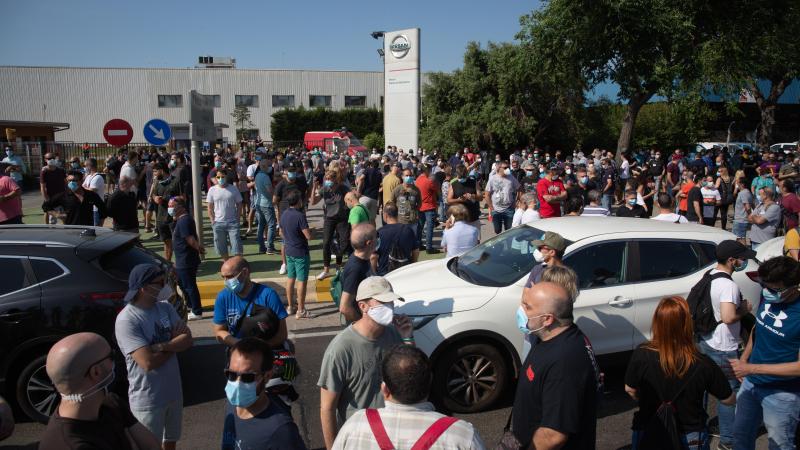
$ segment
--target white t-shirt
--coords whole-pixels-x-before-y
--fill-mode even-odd
[[[703,204],[702,208],[704,217],[709,218],[714,217],[715,211],[715,204],[721,200],[721,196],[719,191],[715,188],[711,188],[701,187],[701,194],[703,198]],[[708,206],[705,202],[709,200],[712,204]]]
[[[672,213],[663,213],[651,218],[654,220],[669,222],[676,223],[688,223],[688,221],[685,217],[678,214]]]
[[[714,316],[717,321],[721,321],[720,308],[720,303],[723,302],[733,303],[737,308],[741,300],[740,291],[737,285],[734,281],[723,278],[719,278],[712,281],[710,292],[711,301],[714,313]],[[740,324],[738,321],[732,324],[728,324],[720,323],[709,337],[704,339],[707,344],[713,348],[720,351],[733,351],[738,348],[740,329]],[[721,272],[715,269],[710,272],[713,275]]]
[[[105,192],[105,183],[102,175],[96,173],[92,175],[86,175],[82,184],[83,188],[89,190],[93,191],[102,197]]]
[[[224,187],[217,185],[210,188],[208,192],[206,202],[214,205],[214,222],[234,223],[239,221],[238,210],[238,205],[241,204],[243,199],[238,189],[234,186],[229,184]]]
[[[120,178],[127,177],[133,180],[134,182],[128,192],[136,192],[138,187],[138,183],[136,182],[137,178],[137,174],[135,169],[130,163],[126,161],[123,165],[120,171]]]
[[[516,227],[522,223],[522,218],[524,214],[525,210],[524,210],[520,208],[516,208],[512,220],[512,227]]]
[[[530,209],[529,207],[523,214],[521,220],[521,224],[527,224],[535,221],[540,220],[540,214],[534,209]]]
[[[630,165],[628,161],[624,159],[623,160],[620,166],[620,171],[619,178],[625,180],[626,180],[631,177],[630,176]]]

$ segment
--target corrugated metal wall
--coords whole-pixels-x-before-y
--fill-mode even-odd
[[[215,109],[214,121],[231,126],[222,132],[231,142],[235,137],[235,125],[231,116],[235,95],[258,95],[259,107],[251,109],[252,119],[263,138],[269,139],[271,116],[278,108],[272,108],[272,95],[295,95],[295,105],[309,107],[309,95],[332,95],[332,109],[344,109],[344,96],[366,96],[367,107],[379,107],[383,93],[383,74],[379,72],[279,70],[215,69],[78,68],[48,67],[7,67],[0,67],[0,120],[63,122],[70,123],[70,129],[55,134],[58,141],[103,142],[102,127],[111,118],[121,118],[130,122],[135,132],[132,142],[145,142],[142,130],[145,123],[152,118],[161,118],[170,123],[187,123],[189,112],[189,92],[194,89],[201,93],[220,95],[221,106]],[[183,96],[183,108],[158,108],[158,95],[179,95]]]

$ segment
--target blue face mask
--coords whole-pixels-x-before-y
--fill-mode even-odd
[[[779,303],[782,301],[780,293],[765,287],[761,291],[763,301],[767,303]]]
[[[468,180],[465,178],[460,178],[457,180],[461,183],[464,183]]]
[[[298,175],[294,172],[287,172],[287,176],[288,180],[295,180],[297,176]]]
[[[77,182],[73,181],[70,181],[67,185],[70,190],[74,192],[75,191],[77,190],[79,186]]]
[[[469,177],[474,178],[476,178],[477,174],[474,170],[469,172]]]
[[[581,177],[580,182],[583,184],[587,184],[589,179],[588,178],[587,176],[583,176],[585,177]]]
[[[262,159],[262,157],[260,156],[256,156],[255,159],[255,161],[261,161]]]
[[[220,168],[222,166],[222,162],[218,161],[217,160],[214,164],[215,168]]]
[[[521,305],[516,312],[516,319],[517,325],[519,329],[523,334],[527,335],[531,333],[530,329],[528,327],[528,323],[529,319],[525,313]]]
[[[223,187],[226,186],[228,181],[227,178],[219,178],[218,180],[218,184]]]
[[[225,388],[226,395],[231,405],[245,408],[253,404],[258,398],[256,382],[246,383],[239,381],[228,381]]]
[[[534,172],[529,170],[525,172],[527,174],[525,175],[529,177],[533,176]]]
[[[174,207],[168,207],[168,209],[167,211],[169,216],[170,216],[174,217],[175,213]]]
[[[333,187],[333,181],[329,180],[324,180],[323,185],[324,188],[329,189]]]
[[[405,184],[413,184],[414,182],[414,177],[412,176],[406,176],[403,178]]]
[[[239,294],[243,289],[244,285],[239,279],[240,273],[234,277],[230,278],[224,280],[225,287],[235,294]]]

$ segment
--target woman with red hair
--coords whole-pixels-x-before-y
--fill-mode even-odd
[[[635,400],[639,401],[639,410],[634,414],[633,425],[632,449],[671,449],[680,448],[692,450],[708,449],[707,417],[703,403],[704,394],[708,392],[727,405],[735,404],[735,396],[721,368],[708,357],[700,353],[696,347],[691,315],[686,300],[679,296],[663,298],[659,303],[652,319],[652,338],[633,352],[625,376],[625,390]],[[666,408],[671,408],[677,430],[673,435],[664,426]],[[680,436],[680,442],[671,443],[671,436]]]

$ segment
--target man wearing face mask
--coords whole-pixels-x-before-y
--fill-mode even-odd
[[[227,169],[220,169],[216,175],[217,184],[211,187],[207,194],[208,215],[212,226],[215,248],[222,259],[227,260],[230,254],[229,250],[236,255],[243,255],[243,247],[240,232],[240,218],[243,206],[243,199],[239,190],[231,180],[232,173]]]
[[[279,297],[275,291],[267,286],[252,281],[250,266],[246,259],[240,256],[234,256],[223,263],[220,273],[226,287],[218,293],[214,306],[213,329],[217,341],[229,347],[233,347],[242,337],[240,317],[253,316],[256,309],[265,308],[270,308],[280,321],[277,333],[267,341],[271,348],[280,348],[287,338],[287,329],[285,319],[288,315]]]
[[[565,289],[557,284],[549,282],[541,282],[524,294],[516,315],[517,326],[531,343],[531,349],[520,368],[512,415],[512,430],[522,448],[551,449],[559,448],[580,449],[595,449],[597,399],[602,388],[601,374],[590,342],[574,322],[573,311],[573,301]]]
[[[507,162],[497,162],[496,172],[489,178],[484,195],[489,211],[494,228],[494,233],[499,234],[503,231],[511,228],[514,212],[514,208],[518,195],[520,185],[516,178],[512,176]]]
[[[122,177],[119,181],[118,188],[109,197],[106,203],[107,214],[113,221],[113,230],[134,233],[139,234],[139,227],[136,195],[129,190],[134,181],[127,177]]]
[[[225,389],[227,400],[221,448],[225,450],[243,449],[262,450],[278,449],[295,450],[305,450],[306,447],[292,418],[290,408],[278,397],[268,393],[264,384],[272,377],[273,353],[269,346],[258,338],[248,337],[239,341],[232,347],[229,366],[224,372],[227,382]]]
[[[800,394],[798,388],[800,384],[800,344],[800,307],[798,287],[800,280],[800,263],[788,257],[783,256],[770,259],[759,266],[758,273],[762,287],[761,302],[755,315],[756,323],[740,359],[731,359],[729,363],[736,377],[743,380],[737,399],[734,436],[737,449],[753,450],[762,421],[767,431],[771,448],[789,449],[794,447],[796,429],[800,412]]]
[[[57,158],[51,153],[44,154],[44,164],[40,173],[40,190],[42,197],[42,201],[46,202],[58,194],[65,192],[65,184],[66,173],[62,168],[58,167]],[[56,217],[45,212],[44,219],[45,224],[55,223]]]
[[[171,262],[172,257],[172,234],[171,227],[173,223],[173,219],[168,213],[168,202],[170,198],[182,196],[183,192],[181,190],[179,178],[174,177],[169,173],[167,165],[163,162],[159,162],[154,165],[154,174],[157,180],[154,185],[153,190],[153,201],[156,205],[156,227],[160,240],[164,243],[165,258]]]
[[[542,219],[561,216],[561,202],[567,198],[567,191],[562,181],[559,179],[560,169],[558,165],[552,164],[544,177],[537,184],[537,192],[540,208],[540,215]]]
[[[191,310],[188,314],[188,320],[202,319],[202,306],[196,279],[199,266],[201,262],[201,255],[205,255],[205,249],[198,241],[196,230],[196,221],[189,215],[186,203],[182,198],[171,198],[168,204],[168,214],[174,218],[175,222],[172,239],[175,256],[175,270],[178,278],[178,282],[186,297]]]
[[[164,285],[164,274],[161,268],[154,264],[139,264],[132,269],[129,278],[129,288],[123,300],[128,304],[117,316],[115,327],[116,340],[125,358],[129,383],[129,400],[132,414],[161,441],[163,450],[174,450],[181,434],[183,403],[182,388],[177,353],[188,350],[193,344],[192,332],[179,317],[171,304],[157,300]]]
[[[523,298],[533,286],[541,281],[544,270],[548,267],[559,266],[564,266],[562,259],[565,249],[570,243],[556,232],[546,231],[542,239],[532,241],[530,245],[535,249],[533,253],[534,260],[538,263],[532,269],[526,282],[523,292]]]
[[[405,169],[403,172],[402,184],[395,188],[392,195],[391,202],[398,206],[398,222],[405,224],[414,225],[413,229],[417,234],[419,231],[417,227],[419,214],[419,209],[421,205],[421,194],[415,183],[415,178],[411,169]]]
[[[45,370],[62,398],[41,437],[38,448],[44,450],[71,448],[156,449],[160,448],[160,442],[131,413],[124,401],[116,394],[108,392],[108,388],[115,380],[114,351],[104,338],[94,333],[87,332],[69,335],[56,343],[49,351]]]
[[[364,279],[359,285],[355,298],[361,317],[336,336],[329,344],[324,354],[318,382],[321,398],[320,414],[326,448],[331,449],[339,429],[356,410],[366,408],[379,408],[384,406],[384,399],[381,393],[381,362],[385,353],[398,344],[414,345],[413,327],[408,317],[394,314],[394,303],[403,299],[394,293],[391,285],[385,278],[375,276]]]
[[[637,204],[637,194],[635,190],[627,190],[624,194],[624,205],[620,207],[616,210],[616,217],[641,218],[647,218],[647,211],[641,205]]]
[[[101,218],[106,217],[106,209],[105,204],[101,198],[92,191],[86,190],[81,186],[83,175],[80,171],[73,171],[68,174],[67,179],[67,190],[54,196],[43,203],[42,208],[45,213],[58,217],[61,217],[65,225],[79,225],[94,226],[94,220],[93,208],[96,207],[100,213]],[[54,210],[61,208],[64,213],[59,213]]]
[[[701,336],[698,343],[699,350],[711,358],[724,371],[735,394],[741,383],[730,373],[728,359],[736,359],[738,354],[741,319],[751,311],[751,307],[747,299],[741,299],[741,294],[737,284],[730,278],[734,271],[740,271],[746,268],[748,260],[755,258],[756,253],[735,240],[725,240],[718,244],[716,250],[717,266],[706,274],[701,283],[710,279],[709,296],[715,319],[717,324],[712,331]],[[717,408],[719,420],[720,443],[728,448],[733,448],[734,417],[735,407],[718,404]]]

